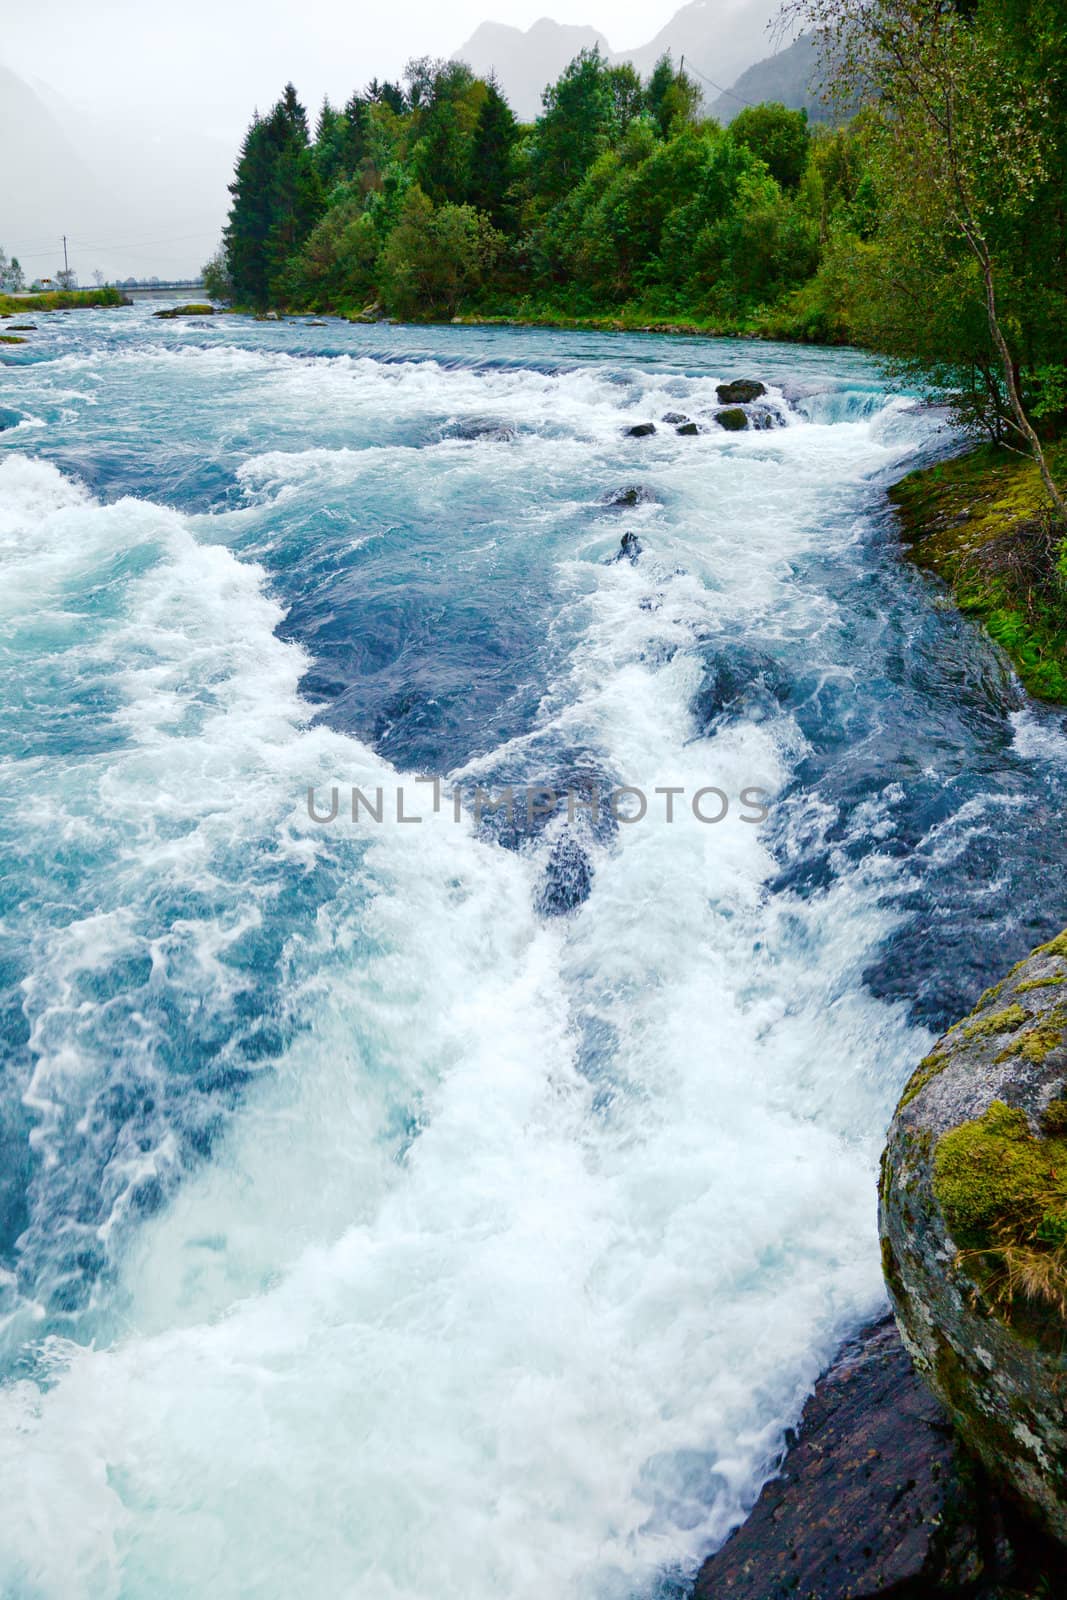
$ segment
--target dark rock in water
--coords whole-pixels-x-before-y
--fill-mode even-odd
[[[847,1344],[819,1381],[803,1412],[797,1437],[788,1450],[779,1476],[766,1485],[746,1523],[700,1568],[693,1600],[859,1600],[864,1597],[953,1593],[981,1577],[985,1565],[979,1552],[980,1514],[969,1462],[963,1457],[940,1406],[916,1377],[891,1317],[885,1317]]]
[[[655,423],[649,422],[634,425],[625,430],[625,435],[629,437],[637,438],[650,436],[656,433]]]
[[[443,437],[467,440],[482,440],[504,442],[512,440],[517,433],[514,427],[497,419],[476,417],[465,419],[449,424],[444,431]]]
[[[613,559],[615,562],[627,560],[635,564],[642,551],[642,547],[636,534],[629,530],[622,537],[619,550]]]
[[[665,423],[675,425],[688,423],[690,420],[687,415],[677,412],[673,412],[664,413],[661,420]]]
[[[720,403],[726,406],[733,406],[747,404],[763,396],[766,392],[765,385],[755,380],[737,380],[716,386],[716,392]]]
[[[695,422],[687,421],[676,428],[677,435],[688,436],[698,435],[700,431],[698,426]]]
[[[656,503],[657,498],[652,491],[639,484],[610,491],[602,497],[601,503],[611,509],[632,509],[641,504]]]
[[[37,331],[37,324],[30,322],[25,323],[9,323],[5,331],[14,333],[33,331]]]
[[[773,711],[788,700],[792,687],[791,677],[782,665],[764,651],[744,646],[717,649],[709,658],[700,684],[692,702],[692,711],[701,729],[706,731],[715,718],[727,711],[741,712],[750,717],[758,717],[761,712]]]
[[[15,411],[4,408],[0,408],[0,432],[15,427],[21,420],[21,414]]]
[[[553,846],[546,868],[545,877],[537,898],[537,910],[544,916],[564,915],[574,910],[587,899],[591,890],[593,870],[588,857],[578,842],[567,832]]]
[[[748,428],[748,415],[738,406],[719,410],[715,415],[715,419],[721,427],[729,431],[740,431]]]
[[[692,1600],[962,1600],[1031,1600],[1063,1592],[1063,1553],[1022,1521],[1014,1508],[998,1498],[955,1437],[945,1413],[916,1374],[891,1317],[872,1324],[846,1344],[818,1382],[783,1459],[780,1475],[766,1485],[748,1519],[700,1568]]]

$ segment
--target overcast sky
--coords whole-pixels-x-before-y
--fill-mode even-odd
[[[600,29],[616,49],[633,47],[650,39],[678,8],[679,0],[450,0],[395,0],[360,6],[348,0],[242,0],[184,0],[180,6],[158,6],[127,0],[53,0],[39,8],[3,0],[0,30],[0,59],[24,78],[44,81],[66,98],[83,105],[145,115],[186,116],[201,132],[232,140],[242,133],[254,105],[267,106],[291,77],[309,106],[316,106],[325,92],[341,102],[370,76],[397,76],[411,54],[450,55],[482,21],[495,20],[525,28],[546,13],[559,22],[588,23]]]

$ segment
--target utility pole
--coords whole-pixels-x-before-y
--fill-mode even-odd
[[[67,251],[67,237],[64,233],[63,238],[64,260],[64,271],[65,277],[69,275],[69,269]]]

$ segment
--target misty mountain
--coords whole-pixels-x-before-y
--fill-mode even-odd
[[[20,259],[28,279],[52,275],[63,263],[62,234],[68,235],[70,263],[83,283],[91,283],[95,269],[112,278],[129,275],[192,276],[215,247],[228,207],[227,183],[233,168],[233,149],[187,128],[139,126],[132,138],[128,121],[76,107],[44,85],[31,85],[0,64],[0,149],[19,154],[5,163],[3,196],[0,200],[0,245]]]
[[[648,43],[630,50],[614,51],[605,36],[592,27],[565,26],[543,17],[526,31],[501,23],[484,23],[454,54],[481,75],[494,71],[517,115],[528,121],[540,113],[543,88],[555,80],[580,49],[599,44],[604,54],[614,62],[630,61],[645,76],[664,52],[669,50],[677,64],[682,61],[705,90],[706,98],[730,85],[733,79],[768,50],[768,25],[777,12],[777,0],[690,0]]]
[[[726,91],[712,102],[710,112],[724,125],[730,122],[746,104],[757,104],[766,101],[777,101],[792,109],[805,109],[811,121],[833,120],[833,109],[819,97],[820,73],[817,43],[813,35],[803,35],[783,50],[748,67]]]
[[[521,120],[531,120],[540,113],[542,91],[546,85],[556,80],[567,65],[582,49],[599,45],[604,54],[611,54],[605,35],[590,27],[562,25],[543,17],[525,31],[510,25],[492,22],[482,23],[454,56],[469,63],[479,76],[495,72],[503,91]]]

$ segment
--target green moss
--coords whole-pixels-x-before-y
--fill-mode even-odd
[[[1044,977],[1022,982],[1016,988],[1016,993],[1023,993],[1039,989],[1061,985],[1065,980],[1067,974],[1059,973]]]
[[[21,345],[28,342],[26,339],[12,334],[0,333],[0,343],[11,345]]]
[[[974,1015],[984,1009],[986,1005],[990,1004],[998,998],[1004,987],[1006,979],[986,989],[977,1001],[970,1014]]]
[[[933,1191],[953,1240],[964,1249],[999,1252],[1006,1246],[1052,1243],[1050,1232],[1067,1226],[1067,1139],[1033,1137],[1023,1112],[994,1100],[984,1115],[948,1131],[939,1140],[934,1153]]]
[[[923,1058],[905,1087],[898,1104],[898,1110],[902,1109],[914,1100],[926,1085],[947,1066],[951,1057],[946,1054],[940,1054],[936,1051]]]
[[[205,303],[191,303],[171,308],[162,309],[153,313],[154,317],[162,319],[171,319],[188,316],[210,316],[215,315],[215,306]]]
[[[1019,1004],[1014,1004],[1001,1011],[979,1019],[963,1028],[963,1037],[968,1040],[990,1037],[1015,1030],[1023,1025],[1027,1020],[1027,1014]]]
[[[982,621],[993,638],[1005,649],[1030,692],[1051,701],[1067,702],[1067,609],[1050,560],[1038,554],[1037,563],[1045,562],[1044,576],[1036,578],[1032,551],[1043,548],[1047,499],[1035,464],[1028,458],[985,446],[966,455],[913,473],[889,492],[901,515],[903,534],[915,563],[937,573],[949,584],[961,609]],[[1067,443],[1061,442],[1047,450],[1054,476],[1062,477],[1067,469]]]
[[[1058,1007],[1037,1026],[1027,1031],[1019,1040],[1019,1054],[1022,1059],[1034,1064],[1041,1064],[1051,1051],[1063,1043],[1066,1017],[1063,1007]]]
[[[715,419],[721,427],[729,431],[739,431],[747,429],[749,421],[747,414],[741,407],[728,407],[715,412]]]
[[[1039,953],[1047,955],[1067,957],[1067,929],[1050,941],[1038,948],[1035,954]]]

